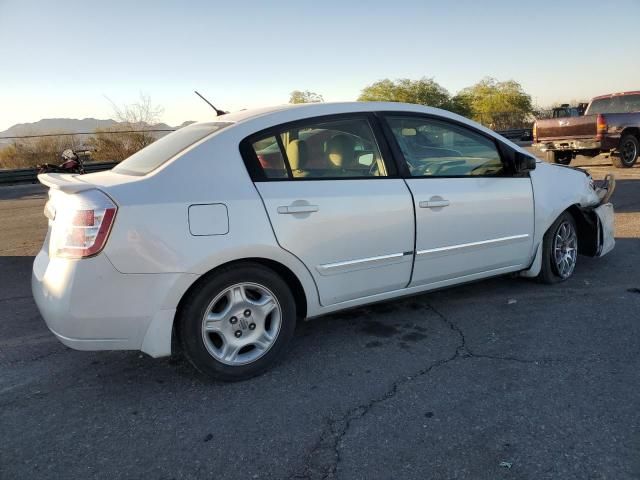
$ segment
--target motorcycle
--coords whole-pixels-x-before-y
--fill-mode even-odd
[[[84,174],[85,172],[84,164],[81,155],[79,155],[71,149],[67,149],[62,152],[61,157],[63,161],[60,165],[56,165],[47,163],[36,166],[38,174],[45,173],[71,173]]]

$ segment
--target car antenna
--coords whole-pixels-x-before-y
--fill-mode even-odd
[[[201,94],[196,90],[193,91],[197,95],[210,106],[213,108],[216,113],[217,116],[220,116],[228,113],[228,112],[221,110],[217,108]]]

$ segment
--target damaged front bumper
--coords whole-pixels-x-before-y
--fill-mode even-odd
[[[602,181],[593,181],[593,187],[600,201],[600,204],[607,203],[615,190],[616,182],[614,175],[608,173]]]
[[[615,234],[614,219],[614,209],[612,203],[605,203],[594,209],[597,220],[597,243],[598,247],[596,251],[596,257],[602,257],[613,249],[615,245],[614,232]]]
[[[614,207],[609,201],[615,189],[616,184],[615,177],[611,174],[607,174],[603,181],[594,182],[593,187],[600,201],[598,206],[593,208],[592,212],[595,217],[596,243],[595,251],[593,256],[599,257],[603,256],[612,250],[615,245]]]

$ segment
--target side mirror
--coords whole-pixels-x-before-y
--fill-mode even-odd
[[[525,173],[532,170],[536,169],[536,158],[526,154],[519,152],[515,152],[514,165],[515,171],[518,173]]]

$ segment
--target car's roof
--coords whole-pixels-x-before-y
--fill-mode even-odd
[[[640,91],[626,91],[628,92],[624,92],[612,93],[603,95],[595,97],[593,97],[592,101],[600,99],[611,98],[615,96],[636,95],[640,94]]]
[[[245,124],[248,130],[258,131],[273,126],[303,119],[330,115],[354,113],[375,112],[409,112],[429,114],[446,119],[450,119],[482,131],[494,137],[498,136],[495,132],[469,119],[449,111],[421,105],[395,102],[324,102],[322,103],[296,104],[288,104],[262,108],[243,110],[223,115],[208,123],[213,124],[220,123]],[[507,139],[500,137],[501,141],[509,144],[518,149],[520,148]],[[228,130],[223,128],[222,133]]]
[[[421,105],[393,102],[324,102],[322,103],[294,104],[288,104],[252,109],[243,110],[227,114],[216,118],[216,121],[237,123],[254,118],[268,116],[276,116],[284,111],[290,111],[294,110],[302,117],[307,117],[356,112],[387,111],[411,111],[436,114],[446,116],[457,116],[451,112]]]

